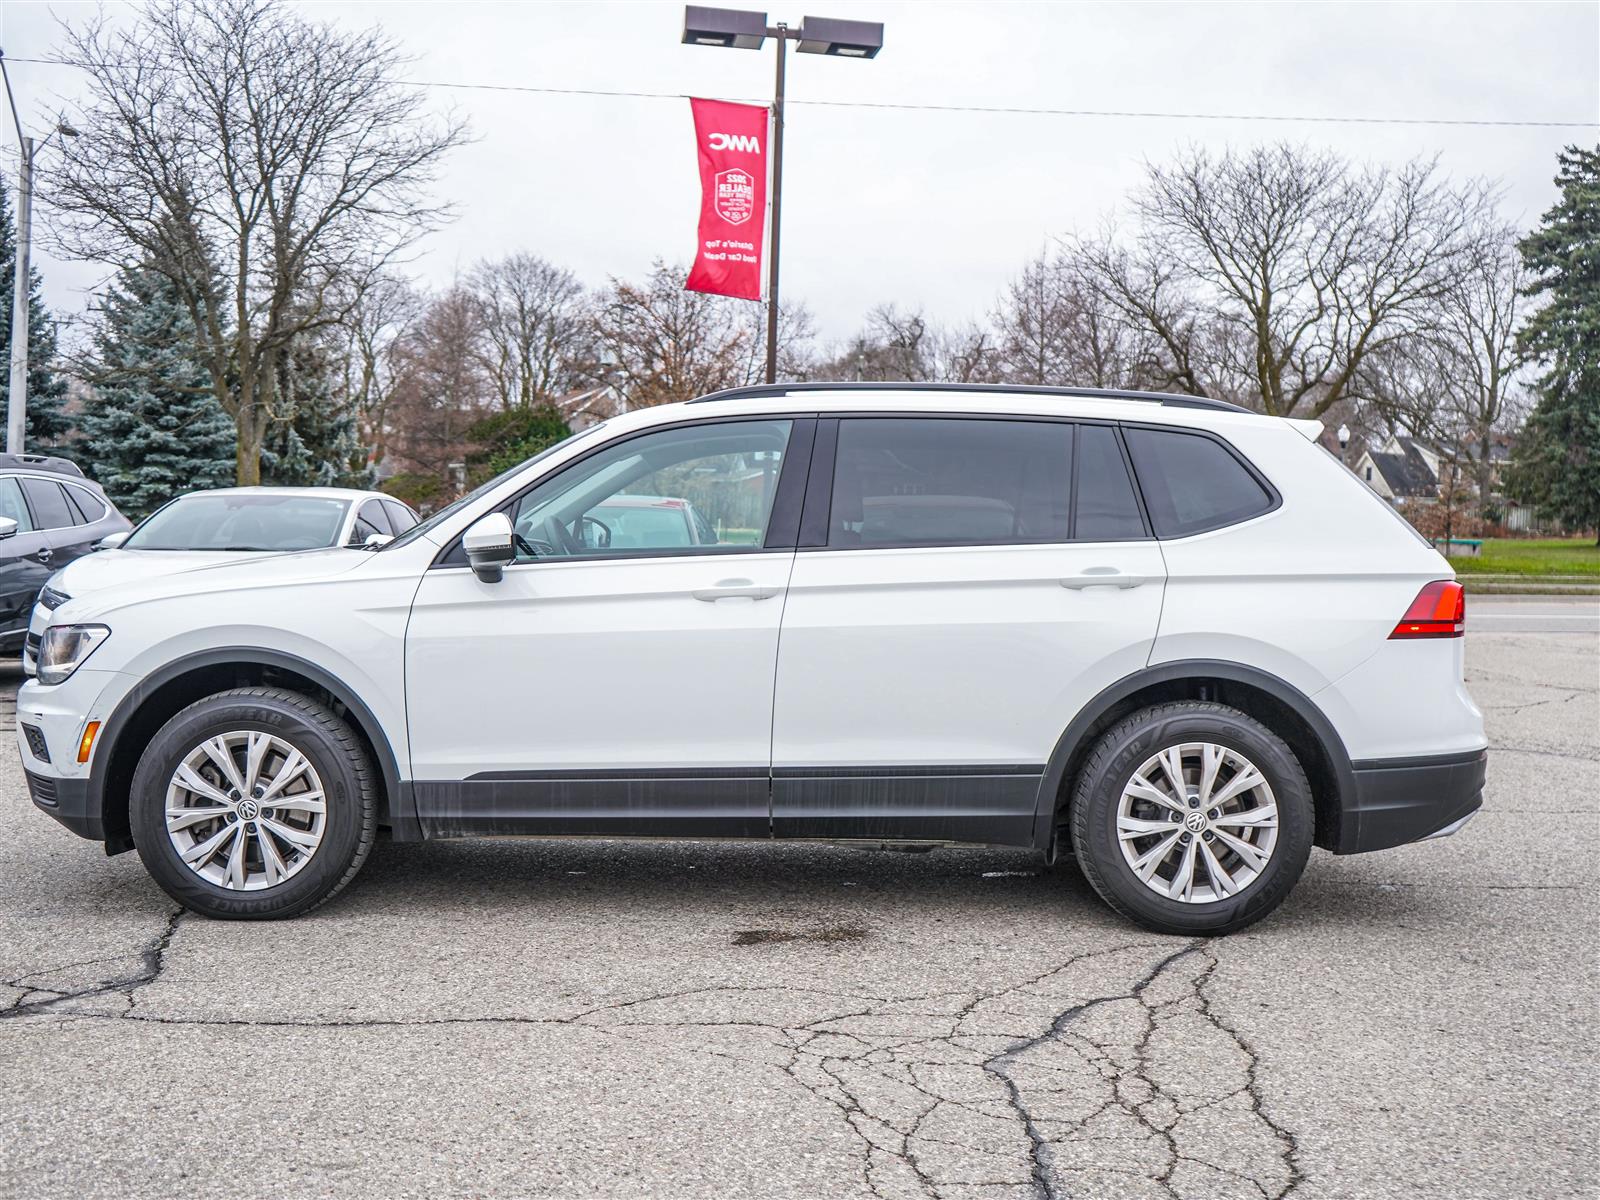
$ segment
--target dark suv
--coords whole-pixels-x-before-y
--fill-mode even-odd
[[[0,454],[0,653],[19,652],[26,634],[32,608],[46,580],[61,566],[91,551],[103,537],[131,529],[131,522],[119,512],[96,483],[87,479],[76,465],[63,458],[33,454],[14,455]]]

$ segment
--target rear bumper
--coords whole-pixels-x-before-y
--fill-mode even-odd
[[[1487,749],[1467,753],[1402,759],[1375,760],[1353,763],[1355,788],[1344,807],[1336,853],[1346,854],[1385,849],[1453,832],[1481,807],[1486,773]]]

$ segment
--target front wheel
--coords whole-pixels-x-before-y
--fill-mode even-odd
[[[130,816],[136,847],[147,870],[175,901],[206,916],[239,919],[269,919],[296,916],[330,899],[356,874],[369,852],[376,829],[376,791],[370,759],[350,728],[326,707],[303,695],[281,689],[245,688],[210,695],[179,712],[153,737],[135,772],[130,795]]]
[[[1083,874],[1113,908],[1148,928],[1168,934],[1204,935],[1229,933],[1259,920],[1282,902],[1304,869],[1312,842],[1315,815],[1311,791],[1300,763],[1282,739],[1248,715],[1218,703],[1180,702],[1152,707],[1128,717],[1101,737],[1080,774],[1071,809],[1072,839]]]

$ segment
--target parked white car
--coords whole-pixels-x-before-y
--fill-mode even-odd
[[[1216,401],[1148,394],[908,385],[790,385],[748,389],[614,417],[506,473],[375,552],[313,551],[108,587],[60,605],[44,634],[38,674],[18,695],[18,737],[34,803],[110,852],[135,848],[158,883],[187,909],[223,918],[288,917],[323,902],[351,881],[379,833],[398,840],[485,835],[816,839],[874,846],[991,845],[1072,854],[1110,905],[1152,930],[1190,934],[1230,932],[1264,916],[1286,897],[1315,845],[1342,855],[1453,833],[1480,807],[1487,755],[1483,723],[1463,684],[1464,599],[1447,562],[1313,440],[1317,424],[1265,418]],[[603,545],[591,521],[629,496],[680,499],[740,541],[653,544]]]
[[[406,503],[381,493],[343,488],[244,487],[195,491],[170,501],[133,528],[101,539],[97,552],[72,561],[48,579],[34,606],[23,652],[24,669],[34,675],[38,642],[53,610],[68,599],[125,582],[291,552],[339,546],[364,548],[382,543],[415,526],[420,518]]]

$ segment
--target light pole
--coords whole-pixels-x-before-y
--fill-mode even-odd
[[[865,59],[874,58],[882,46],[883,24],[805,16],[797,30],[781,22],[768,27],[766,12],[686,5],[683,44],[758,50],[767,36],[776,39],[775,95],[771,110],[770,154],[771,160],[767,333],[765,374],[767,383],[776,383],[779,306],[780,237],[786,57],[786,43],[795,40],[799,52]]]
[[[19,144],[19,185],[16,209],[16,236],[13,311],[10,334],[10,366],[5,450],[7,454],[20,454],[24,451],[28,364],[31,234],[34,158],[56,132],[68,137],[77,137],[79,132],[63,120],[40,144],[23,133],[5,66],[3,50],[0,50],[0,76],[3,80]]]

